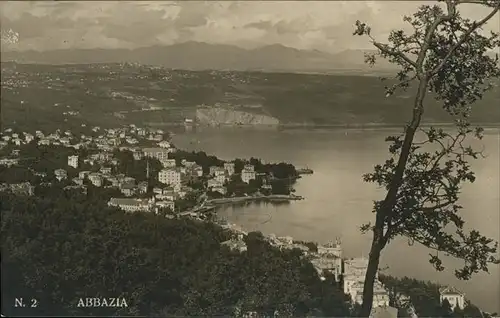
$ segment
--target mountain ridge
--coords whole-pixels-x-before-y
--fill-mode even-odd
[[[237,46],[224,44],[211,44],[200,42],[189,41],[166,46],[154,46],[131,49],[104,49],[100,48],[88,49],[60,49],[48,51],[3,51],[1,58],[1,62],[14,61],[20,63],[58,64],[82,64],[127,62],[161,66],[174,69],[200,70],[221,69],[240,70],[244,71],[258,69],[266,71],[320,71],[353,70],[371,71],[384,70],[392,70],[396,67],[383,60],[372,68],[364,63],[364,53],[372,50],[349,50],[347,60],[343,57],[344,51],[332,53],[316,50],[306,50],[288,47],[281,44],[273,44],[251,49],[245,49]]]

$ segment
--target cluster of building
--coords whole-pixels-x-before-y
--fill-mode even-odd
[[[139,128],[132,124],[132,125],[125,127],[113,129],[102,129],[96,126],[91,129],[94,135],[88,135],[82,134],[78,137],[69,130],[63,131],[59,129],[52,133],[46,134],[39,130],[36,131],[34,135],[27,132],[15,133],[11,128],[5,129],[2,135],[0,143],[0,148],[9,144],[13,144],[18,146],[30,143],[36,139],[38,145],[60,145],[70,147],[77,149],[89,147],[96,147],[104,151],[111,151],[117,147],[121,146],[132,151],[140,151],[140,149],[132,147],[142,142],[148,142],[151,144],[157,144],[159,148],[175,150],[175,148],[170,147],[170,143],[164,139],[165,135],[164,131],[160,129]],[[84,123],[81,127],[85,127]]]
[[[306,246],[302,243],[298,243],[289,236],[278,237],[271,233],[266,239],[271,245],[284,249],[290,249],[297,248],[303,251],[309,258],[311,262],[316,269],[321,279],[325,280],[324,273],[327,272],[334,275],[336,281],[342,283],[343,292],[350,297],[352,303],[362,304],[363,296],[364,281],[368,265],[368,259],[364,257],[346,259],[343,256],[342,248],[338,238],[335,243],[331,242],[324,245],[317,245],[317,252],[313,252]],[[397,317],[397,308],[390,306],[390,291],[379,281],[377,272],[374,285],[372,311],[371,317]],[[466,303],[465,298],[465,294],[453,287],[444,287],[439,290],[440,294],[440,300],[442,303],[445,299],[450,303],[452,310],[456,307],[463,309]],[[238,226],[234,224],[227,223],[222,226],[232,230],[235,234],[233,238],[222,244],[241,252],[248,250],[243,238],[248,234]],[[408,296],[403,295],[412,318],[417,318],[412,304]]]
[[[5,130],[0,143],[0,148],[9,145],[19,146],[34,142],[40,146],[62,146],[75,149],[88,149],[93,151],[84,158],[77,155],[70,155],[67,159],[67,168],[61,167],[53,172],[56,180],[61,182],[68,179],[68,169],[81,169],[83,163],[92,166],[92,171],[79,171],[77,177],[71,179],[72,184],[64,189],[79,189],[86,193],[86,181],[96,187],[118,188],[125,198],[114,198],[108,203],[127,211],[150,211],[156,208],[167,207],[174,211],[176,200],[184,198],[186,194],[194,190],[186,186],[189,182],[195,181],[201,177],[205,177],[207,190],[226,195],[227,191],[225,185],[235,173],[235,166],[233,162],[227,162],[221,167],[213,166],[209,168],[208,174],[204,175],[203,167],[192,161],[184,160],[178,162],[169,155],[177,150],[170,142],[164,139],[164,132],[159,129],[140,128],[134,125],[115,129],[102,129],[98,127],[89,128],[92,133],[88,135],[82,134],[78,136],[69,131],[56,130],[55,132],[46,134],[41,131],[36,131],[34,135],[26,132],[16,133],[9,129]],[[138,195],[142,197],[150,190],[147,182],[137,182],[134,178],[118,173],[116,168],[120,163],[119,159],[114,157],[113,151],[117,149],[121,151],[130,151],[133,155],[134,160],[149,158],[157,159],[162,165],[162,170],[157,173],[157,180],[165,186],[152,188],[151,199],[133,198]],[[256,172],[254,166],[246,164],[241,173],[242,181],[248,183],[256,178]],[[19,164],[19,151],[15,150],[10,158],[0,158],[0,165],[11,166]],[[149,167],[144,173],[149,177]],[[141,147],[146,142],[150,147]]]
[[[22,182],[24,183],[8,184],[4,183],[0,183],[0,191],[9,191],[16,194],[23,195],[27,195],[29,196],[34,195],[35,191],[35,187],[28,182]]]

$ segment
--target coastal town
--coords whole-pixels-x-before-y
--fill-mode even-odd
[[[221,204],[230,204],[254,200],[282,201],[303,199],[289,187],[286,194],[276,192],[272,180],[279,179],[271,172],[263,172],[262,168],[247,162],[226,162],[213,157],[206,161],[207,156],[184,152],[173,145],[169,134],[159,129],[142,128],[132,125],[116,129],[86,128],[87,134],[57,130],[51,133],[37,132],[16,132],[11,129],[4,130],[0,144],[2,173],[15,170],[13,179],[0,185],[0,190],[25,195],[36,195],[43,187],[61,186],[63,191],[74,191],[85,196],[89,188],[114,191],[108,199],[108,205],[129,212],[148,212],[161,214],[168,218],[188,217],[195,220],[213,222],[233,233],[232,238],[222,244],[232,250],[244,253],[247,249],[245,237],[249,234],[239,226],[216,216],[214,209]],[[271,245],[281,249],[298,249],[313,265],[321,279],[325,281],[325,275],[333,275],[339,287],[350,299],[353,304],[361,304],[364,278],[368,264],[368,258],[345,258],[340,240],[323,245],[310,242],[295,241],[292,237],[278,237],[271,233],[264,238]],[[397,310],[394,306],[406,308],[413,317],[417,317],[409,297],[387,288],[376,278],[374,290],[373,317],[396,317]],[[453,307],[465,307],[465,295],[451,286],[440,290],[441,301],[446,299]],[[29,157],[35,149],[42,150],[41,156],[51,156],[48,150],[53,149],[59,156],[51,167],[43,164],[41,157]],[[231,188],[234,183],[242,185],[254,185],[238,192]],[[299,173],[295,169],[287,179],[297,178]],[[310,173],[309,169],[303,169],[306,173]]]
[[[89,184],[95,187],[112,188],[120,191],[122,197],[110,197],[109,205],[118,207],[126,212],[167,210],[171,212],[179,212],[200,218],[204,216],[197,209],[206,205],[210,206],[212,197],[218,203],[243,201],[251,199],[286,200],[301,199],[293,194],[287,195],[273,194],[273,187],[270,180],[276,179],[273,175],[257,171],[254,165],[244,162],[237,172],[235,162],[226,162],[215,160],[218,165],[202,166],[196,162],[182,157],[174,146],[167,139],[167,135],[163,130],[139,128],[131,124],[129,127],[114,129],[102,129],[94,126],[90,131],[95,135],[77,135],[70,131],[57,131],[47,134],[37,130],[34,134],[23,132],[14,132],[10,129],[5,129],[0,145],[6,155],[0,158],[0,165],[9,167],[24,166],[38,179],[40,186],[49,185],[46,181],[51,179],[48,174],[53,174],[54,181],[65,184],[65,190],[78,190],[85,193]],[[63,147],[69,149],[66,166],[60,166],[52,171],[35,171],[31,163],[40,159],[35,157],[23,157],[21,153],[24,147],[32,145],[40,149],[55,149]],[[129,153],[135,162],[145,162],[145,169],[134,177],[119,169],[127,159]],[[34,185],[29,182],[2,184],[2,187],[18,192],[34,193]],[[228,195],[228,186],[231,182],[242,186],[253,185],[252,191],[238,191],[238,196],[234,192]],[[191,200],[190,210],[175,204],[188,196]],[[228,200],[221,200],[226,196]]]

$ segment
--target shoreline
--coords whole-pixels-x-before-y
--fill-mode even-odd
[[[262,196],[253,196],[237,197],[229,198],[211,199],[206,201],[206,204],[215,205],[236,204],[245,202],[262,201],[276,202],[304,200],[304,197],[296,195],[278,195],[274,195]]]

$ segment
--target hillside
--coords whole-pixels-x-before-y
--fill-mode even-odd
[[[186,219],[171,219],[152,213],[126,213],[107,206],[105,190],[90,188],[87,196],[77,193],[64,192],[60,186],[49,188],[40,187],[37,196],[23,197],[0,192],[0,208],[2,215],[2,273],[8,272],[2,283],[2,311],[7,316],[158,316],[162,317],[199,316],[238,316],[237,312],[255,311],[267,316],[278,310],[282,317],[314,315],[318,316],[341,317],[349,316],[349,308],[342,293],[333,280],[321,281],[312,265],[304,258],[299,250],[282,251],[266,242],[261,234],[253,232],[244,238],[247,250],[241,253],[228,248],[222,243],[237,235],[211,223],[191,221]],[[127,307],[78,307],[79,299],[86,297],[119,297],[126,300]],[[16,308],[14,299],[24,297],[38,301],[37,307]]]
[[[230,111],[249,113],[276,118],[283,125],[399,125],[404,123],[410,114],[412,91],[398,93],[388,99],[384,95],[384,84],[378,78],[365,76],[223,71],[192,71],[163,69],[129,64],[42,65],[3,63],[1,92],[2,124],[35,127],[52,126],[54,122],[72,126],[84,124],[111,126],[131,123],[182,124],[184,118],[196,118],[196,109],[209,107],[225,108],[226,118],[238,117]],[[500,124],[500,92],[498,86],[473,106],[471,120],[475,123]],[[424,118],[424,123],[450,123],[453,119],[430,97]]]

